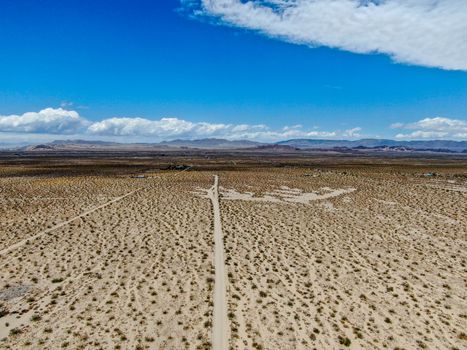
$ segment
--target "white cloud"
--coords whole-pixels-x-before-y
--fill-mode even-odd
[[[404,134],[402,133],[395,136],[396,139],[415,139],[413,140],[420,139],[442,139],[447,137],[448,133],[443,132],[427,131],[423,131],[420,130]]]
[[[182,4],[196,15],[214,17],[227,24],[258,31],[272,37],[276,37],[290,42],[304,44],[314,47],[319,46],[326,46],[358,53],[382,53],[388,55],[397,62],[454,70],[467,70],[467,1],[463,0],[248,0],[182,0]]]
[[[340,136],[355,137],[359,136],[356,132],[361,128],[342,131],[312,131],[304,130],[302,126],[298,125],[292,126],[286,126],[279,130],[272,130],[267,126],[262,124],[258,125],[242,124],[229,124],[200,122],[196,123],[176,118],[163,118],[159,120],[150,120],[142,118],[110,118],[95,123],[89,126],[88,132],[93,135],[116,136],[132,136],[153,137],[157,139],[161,139],[186,138],[191,139],[196,138],[217,137],[229,139],[247,139],[267,141],[287,138],[306,137],[323,137],[327,138]]]
[[[5,139],[7,133],[18,135],[20,133],[34,135],[71,135],[75,137],[115,139],[136,141],[141,140],[153,142],[178,138],[189,139],[205,138],[246,139],[261,141],[273,141],[294,138],[337,138],[341,137],[352,138],[360,137],[361,128],[357,127],[346,130],[336,130],[330,131],[318,130],[315,126],[310,130],[305,129],[302,125],[293,125],[275,129],[263,124],[232,124],[201,122],[193,122],[177,118],[163,118],[156,120],[134,117],[115,117],[93,122],[82,117],[75,111],[70,111],[60,108],[56,109],[49,108],[36,112],[30,112],[20,115],[0,116],[0,131]]]
[[[344,131],[343,136],[348,137],[354,138],[362,136],[360,135],[360,131],[363,130],[359,127],[357,127]]]
[[[414,123],[397,123],[390,126],[395,129],[415,130],[407,133],[400,133],[395,136],[398,139],[436,139],[434,138],[444,139],[448,138],[455,139],[467,139],[467,121],[442,117],[435,117],[433,118],[426,118]]]
[[[119,136],[169,136],[182,135],[188,133],[193,130],[194,124],[190,122],[174,118],[163,118],[159,120],[150,120],[142,118],[110,118],[92,124],[87,130],[92,134]]]
[[[5,132],[39,133],[60,134],[71,134],[81,130],[89,124],[85,119],[80,117],[78,113],[74,111],[69,111],[61,108],[55,109],[49,107],[38,112],[28,112],[21,115],[8,115],[6,116],[0,115],[0,131]]]
[[[397,122],[399,123],[395,123],[391,125],[391,128],[395,129],[400,128],[401,128],[405,125],[403,123]]]
[[[361,127],[354,127],[344,130],[321,130],[315,126],[308,129],[301,125],[289,125],[278,128],[272,128],[264,124],[233,124],[202,122],[194,122],[173,117],[154,120],[136,117],[117,117],[105,119],[98,121],[91,121],[79,115],[79,113],[61,108],[47,108],[37,112],[28,112],[21,115],[0,115],[0,141],[5,141],[10,136],[14,139],[32,138],[49,140],[59,135],[76,138],[115,140],[125,142],[154,142],[178,138],[183,139],[218,138],[233,139],[246,139],[260,141],[273,141],[297,138],[304,138],[355,139],[363,137]],[[398,139],[452,139],[467,140],[467,121],[442,117],[424,118],[414,123],[394,123],[390,128],[402,130],[394,137]]]
[[[60,107],[63,108],[68,108],[73,106],[74,104],[73,102],[67,101],[63,101],[60,103]]]

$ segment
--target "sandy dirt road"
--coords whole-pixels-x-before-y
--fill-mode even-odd
[[[214,184],[209,191],[208,195],[212,203],[214,215],[214,230],[215,252],[214,260],[215,266],[214,302],[213,321],[212,346],[212,350],[227,350],[229,345],[229,327],[227,315],[226,286],[226,278],[224,252],[223,236],[222,229],[218,190],[218,176],[214,175]]]
[[[4,255],[26,244],[26,243],[41,237],[49,233],[70,223],[78,219],[88,215],[98,210],[108,206],[125,198],[131,195],[140,190],[138,189],[116,198],[99,206],[86,211],[66,221],[60,223],[52,227],[42,231],[29,238],[20,241],[0,251],[0,255]]]

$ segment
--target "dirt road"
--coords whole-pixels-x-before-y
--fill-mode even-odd
[[[208,195],[212,203],[214,215],[214,229],[215,255],[214,259],[215,267],[214,303],[213,322],[212,345],[212,350],[227,350],[229,345],[229,328],[227,314],[226,287],[226,278],[224,252],[223,235],[222,230],[218,190],[218,176],[214,175],[214,184],[209,191]]]
[[[107,206],[119,201],[127,197],[140,190],[141,189],[137,189],[119,197],[115,198],[112,200],[92,209],[86,211],[66,221],[60,223],[52,227],[42,231],[33,236],[30,237],[12,245],[0,251],[0,255],[6,254],[20,247],[29,242],[45,235],[72,222],[76,220],[92,213]]]

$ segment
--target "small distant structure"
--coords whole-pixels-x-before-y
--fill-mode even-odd
[[[172,164],[167,167],[167,170],[179,170],[183,171],[184,170],[188,170],[192,169],[192,166],[184,165],[176,165]]]
[[[426,177],[434,177],[438,175],[434,172],[427,172],[429,173],[424,173],[423,176]]]
[[[144,175],[140,174],[138,175],[132,175],[131,178],[140,179],[144,179],[147,177]]]

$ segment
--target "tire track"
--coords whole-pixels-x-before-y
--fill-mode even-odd
[[[214,175],[214,185],[208,190],[208,196],[212,203],[214,215],[214,231],[215,253],[214,259],[215,269],[214,300],[213,301],[214,305],[213,318],[212,343],[212,350],[227,350],[229,346],[229,326],[227,314],[226,287],[227,281],[225,269],[224,249],[222,228],[220,210],[218,190],[218,176]]]
[[[108,206],[125,198],[141,190],[140,188],[123,195],[92,209],[86,211],[66,221],[60,223],[52,227],[42,231],[33,236],[24,239],[19,242],[12,245],[0,251],[0,255],[6,254],[26,244],[26,243],[41,237],[74,221],[78,219],[88,215],[98,210]]]

